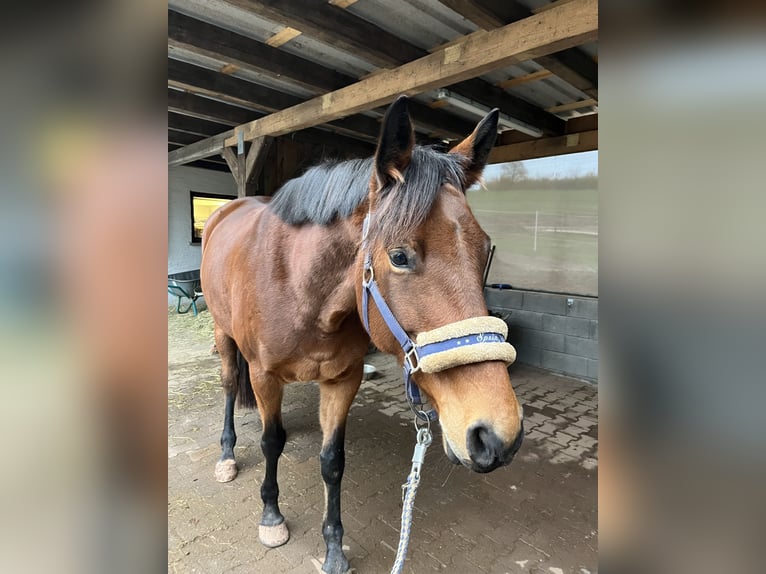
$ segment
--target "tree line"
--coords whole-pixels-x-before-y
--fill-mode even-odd
[[[526,168],[522,162],[505,164],[499,177],[485,182],[486,189],[490,191],[500,191],[512,189],[596,189],[598,185],[598,176],[594,173],[589,173],[579,176],[535,178],[530,177]]]

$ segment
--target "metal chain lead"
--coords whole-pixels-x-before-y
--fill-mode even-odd
[[[411,470],[406,482],[403,486],[403,507],[402,512],[399,543],[395,561],[390,574],[401,574],[406,556],[411,532],[412,514],[417,489],[419,485],[421,469],[428,446],[432,443],[432,435],[430,431],[430,420],[426,426],[419,427],[417,417],[414,422],[417,429],[416,445],[413,453]]]

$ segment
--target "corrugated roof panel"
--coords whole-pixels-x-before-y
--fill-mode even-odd
[[[251,12],[238,8],[220,0],[168,0],[168,7],[173,10],[189,16],[232,31],[242,35],[262,42],[281,30],[284,26],[264,19]]]
[[[357,78],[366,75],[378,68],[365,60],[308,37],[300,35],[279,48],[320,65]]]
[[[258,41],[263,42],[284,28],[283,24],[273,22],[249,11],[218,0],[169,0],[169,7],[174,10]],[[301,34],[278,48],[313,62],[356,77],[364,75],[376,69],[376,67],[362,59]]]
[[[423,0],[416,2],[400,0],[361,0],[349,6],[347,10],[357,16],[394,35],[424,50],[428,50],[459,37],[476,29],[472,24],[437,2],[430,2]]]
[[[300,97],[310,98],[317,94],[289,81],[270,75],[262,74],[247,70],[238,69],[229,73],[229,75]],[[216,71],[220,71],[229,62],[190,52],[182,48],[168,46],[168,54],[170,58],[178,60]]]

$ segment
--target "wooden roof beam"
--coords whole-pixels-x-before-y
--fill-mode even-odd
[[[178,75],[189,66],[194,66],[173,60],[169,62],[169,80],[171,85],[179,88],[204,87],[197,93],[211,95],[217,93],[231,96],[254,93],[254,87],[245,92],[237,89],[244,80],[229,77],[234,83],[209,75],[216,74],[228,77],[228,73],[238,67],[279,77],[292,83],[310,87],[313,91],[323,93],[353,84],[357,79],[295,56],[290,55],[289,66],[283,66],[278,58],[262,62],[256,58],[277,56],[268,52],[262,54],[262,44],[217,27],[171,11],[169,15],[169,46],[182,46],[187,52],[229,62],[220,72],[205,71],[192,74]],[[469,122],[448,112],[436,112],[417,102],[411,102],[410,110],[416,129],[424,133],[438,133],[441,137],[454,138],[464,137],[475,127]],[[260,100],[265,104],[262,109],[269,106],[276,109],[277,105],[272,97]],[[290,105],[300,102],[300,98],[284,94],[285,100],[291,98],[295,100]],[[377,138],[377,126],[374,132],[359,132]],[[246,56],[244,52],[255,48],[255,56]],[[182,45],[174,38],[182,38]],[[228,98],[230,102],[235,102],[235,98]],[[247,63],[242,62],[247,57]]]
[[[179,48],[217,59],[223,59],[231,65],[255,73],[288,78],[295,84],[314,92],[335,90],[348,84],[348,77],[328,68],[312,65],[306,60],[278,48],[271,47],[252,39],[173,11],[168,10],[168,48]]]
[[[445,5],[483,29],[490,30],[527,17],[535,13],[540,13],[558,8],[572,1],[551,4],[546,6],[546,10],[533,11],[514,0],[439,0]],[[597,98],[598,71],[596,63],[586,54],[575,47],[553,54],[540,57],[535,61],[571,85],[587,93],[591,96]]]
[[[488,163],[492,164],[516,161],[597,150],[598,146],[598,131],[594,130],[558,136],[542,138],[495,147],[490,153]]]
[[[168,127],[175,130],[192,134],[203,136],[211,136],[227,130],[229,126],[215,122],[204,120],[189,116],[183,115],[173,112],[168,112]]]
[[[395,69],[385,71],[351,85],[238,127],[247,142],[265,135],[277,136],[337,119],[353,113],[387,104],[401,93],[412,95],[466,80],[493,69],[533,59],[596,39],[598,35],[598,0],[574,0],[569,3],[481,35],[467,37],[463,42],[433,53]],[[235,129],[169,154],[169,165],[178,165],[218,153],[222,147],[235,144],[237,140]]]
[[[239,125],[260,117],[264,116],[264,113],[230,105],[204,97],[168,88],[168,110],[184,115],[231,126]]]
[[[424,57],[428,52],[405,41],[348,11],[329,4],[324,0],[304,0],[298,3],[279,0],[224,0],[228,3],[279,23],[301,30],[303,34],[345,51],[350,52],[384,69],[389,69]],[[506,114],[524,123],[532,125],[550,134],[563,133],[563,125],[558,118],[515,96],[480,79],[476,78],[449,87],[451,91],[490,107],[498,107]]]
[[[302,98],[283,93],[243,80],[187,63],[170,59],[168,63],[168,82],[170,87],[184,89],[191,93],[238,106],[244,106],[266,112],[278,111],[303,102]],[[339,132],[363,139],[376,139],[379,132],[379,124],[375,119],[359,115],[332,122],[331,127],[336,128]],[[171,102],[195,102],[187,98],[174,95]],[[195,108],[199,110],[205,107],[204,103],[196,102]],[[230,116],[224,111],[219,111],[226,119]],[[217,106],[211,106],[215,110],[223,110]]]

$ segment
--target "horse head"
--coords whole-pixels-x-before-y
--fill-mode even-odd
[[[467,138],[447,152],[416,146],[405,97],[400,97],[390,107],[384,119],[371,174],[364,239],[354,271],[360,279],[357,289],[357,303],[362,314],[363,282],[373,277],[379,290],[399,324],[413,341],[424,334],[459,325],[486,322],[488,314],[483,291],[483,273],[490,247],[490,240],[475,218],[466,200],[466,189],[480,178],[497,134],[498,110],[491,111]],[[523,438],[523,412],[512,388],[506,362],[491,354],[486,360],[470,360],[432,372],[417,369],[413,375],[415,383],[429,398],[438,413],[443,433],[443,447],[449,459],[478,472],[488,472],[511,461]],[[377,305],[371,302],[367,314],[371,339],[379,349],[397,356],[400,362],[408,360]]]

